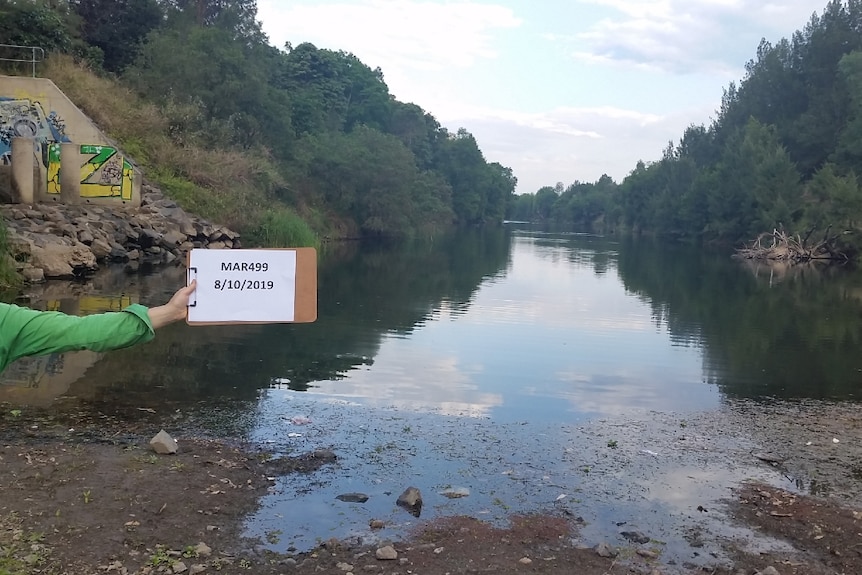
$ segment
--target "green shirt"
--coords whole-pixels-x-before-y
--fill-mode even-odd
[[[86,349],[99,352],[123,348],[152,340],[155,334],[146,307],[136,303],[119,312],[109,312],[82,317],[69,315],[58,312],[43,312],[0,302],[0,371],[4,370],[12,361],[25,356],[42,355],[51,353]]]

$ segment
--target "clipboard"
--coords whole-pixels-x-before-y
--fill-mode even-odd
[[[192,249],[187,255],[187,285],[197,279],[197,287],[190,299],[186,321],[190,326],[205,325],[286,323],[309,323],[317,320],[317,256],[315,248],[287,248],[283,249]]]

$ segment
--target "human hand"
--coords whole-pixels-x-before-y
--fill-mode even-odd
[[[190,297],[194,292],[196,288],[196,280],[192,280],[190,284],[179,289],[166,304],[148,309],[148,312],[153,328],[157,329],[171,323],[185,319]]]

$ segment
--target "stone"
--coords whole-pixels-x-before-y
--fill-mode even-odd
[[[92,233],[88,230],[84,229],[77,232],[77,239],[81,242],[88,245],[92,244],[95,239]]]
[[[528,565],[532,563],[532,560],[528,557],[523,557],[517,561],[521,564],[526,565]]]
[[[226,246],[224,242],[220,241],[214,241],[216,242],[211,242],[206,245],[207,249],[224,249]]]
[[[341,501],[355,503],[365,503],[369,498],[369,496],[363,493],[347,493],[343,494],[336,495],[336,499]]]
[[[345,572],[349,572],[353,571],[354,567],[351,564],[343,562],[339,562],[336,564],[336,568],[340,570]]]
[[[188,569],[184,562],[180,561],[178,561],[172,565],[172,571],[176,574],[183,573],[188,570]]]
[[[149,443],[152,448],[156,453],[163,454],[176,454],[178,447],[176,441],[163,429],[151,439]]]
[[[95,271],[97,269],[96,256],[85,246],[68,246],[60,244],[47,244],[43,247],[32,247],[32,266],[43,269],[45,277],[52,278],[72,278],[83,273]]]
[[[45,274],[43,269],[34,267],[28,264],[24,266],[24,267],[21,271],[22,276],[27,283],[40,283],[45,281]]]
[[[175,248],[181,244],[186,241],[187,235],[175,230],[171,230],[164,234],[161,239],[161,246],[167,249],[171,249]]]
[[[411,486],[406,489],[396,500],[396,504],[409,512],[416,517],[420,516],[423,500],[419,489]]]
[[[209,546],[202,542],[199,542],[195,548],[196,554],[200,557],[208,557],[212,554],[212,550]]]
[[[189,575],[197,575],[204,572],[206,570],[206,566],[202,564],[194,564],[190,566],[189,571]]]
[[[454,488],[449,488],[439,493],[447,498],[452,499],[467,497],[470,495],[470,490],[465,487],[458,487]]]
[[[641,532],[637,531],[625,531],[620,533],[626,539],[635,543],[640,544],[648,543],[650,540],[650,538]]]
[[[99,260],[103,259],[110,255],[112,250],[108,242],[103,239],[99,238],[100,239],[94,239],[90,246],[90,249],[96,258]]]
[[[605,542],[602,542],[594,547],[596,554],[602,557],[608,558],[612,558],[617,556],[618,554],[617,550],[612,547],[612,546]]]
[[[397,559],[398,555],[397,551],[391,545],[387,545],[376,550],[375,555],[379,560],[393,560]]]
[[[385,527],[385,523],[383,520],[377,519],[372,519],[369,523],[369,527],[373,530],[377,530],[381,529]]]
[[[760,571],[759,571],[757,575],[780,575],[780,574],[777,569],[772,566],[769,566],[764,569]]]

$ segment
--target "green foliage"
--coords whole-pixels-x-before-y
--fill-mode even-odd
[[[73,0],[47,3],[0,0],[0,30],[21,41],[76,56],[76,62],[54,55],[45,72],[144,169],[144,173],[184,207],[213,220],[240,228],[240,232],[266,243],[311,242],[308,227],[331,236],[367,235],[401,237],[429,233],[456,223],[473,224],[501,221],[517,182],[510,168],[486,161],[472,135],[463,129],[453,136],[419,106],[397,102],[389,92],[381,69],[372,69],[349,52],[320,49],[308,43],[279,50],[270,46],[258,23],[256,0]],[[102,75],[97,79],[79,66],[84,61]],[[297,225],[298,214],[312,218],[305,227]]]
[[[278,208],[265,211],[259,217],[257,222],[250,227],[244,236],[254,245],[265,247],[319,247],[319,241],[316,235],[304,220],[288,208]]]
[[[99,48],[103,56],[102,64],[105,70],[116,73],[120,72],[134,61],[145,38],[150,32],[161,24],[162,12],[156,0],[70,0],[69,5],[82,22],[80,26],[82,38],[91,46]]]

